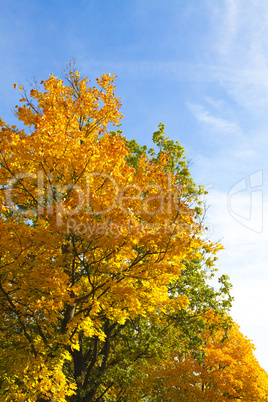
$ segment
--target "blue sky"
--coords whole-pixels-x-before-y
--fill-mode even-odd
[[[77,60],[77,67],[92,80],[104,73],[117,73],[117,94],[122,97],[124,118],[122,124],[125,135],[150,146],[152,136],[160,121],[166,125],[166,135],[175,140],[179,140],[186,149],[186,155],[194,163],[191,167],[192,174],[197,184],[204,184],[209,191],[206,203],[211,204],[207,218],[212,238],[216,240],[222,239],[226,249],[220,253],[219,266],[221,273],[228,273],[234,286],[233,293],[235,299],[233,315],[240,325],[243,333],[253,340],[257,348],[256,355],[261,365],[268,371],[268,354],[267,349],[268,327],[267,317],[268,297],[267,243],[268,205],[267,197],[268,93],[268,3],[260,0],[147,0],[41,0],[0,0],[0,116],[10,124],[15,122],[12,109],[18,101],[18,93],[13,88],[13,82],[25,83],[34,77],[38,80],[46,79],[51,72],[60,77],[62,67],[74,56]]]

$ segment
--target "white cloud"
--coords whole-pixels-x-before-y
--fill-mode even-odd
[[[194,63],[181,61],[169,61],[165,62],[161,61],[146,59],[148,60],[132,60],[115,62],[92,59],[87,59],[85,63],[80,63],[85,70],[92,69],[94,73],[99,73],[100,69],[109,72],[116,72],[122,76],[123,74],[138,75],[143,77],[147,76],[151,78],[158,75],[167,76],[172,80],[188,82],[196,82],[219,83],[223,85],[226,83],[235,84],[255,84],[262,85],[268,82],[268,70],[265,65],[249,65],[242,62],[237,66],[233,64],[231,59],[228,63],[212,62],[205,63],[204,61],[198,63]],[[219,53],[220,43],[217,50]]]
[[[238,17],[237,14],[237,6],[236,1],[232,0],[227,0],[225,3],[226,7],[223,11],[221,7],[214,8],[213,18],[217,17],[216,18],[217,22],[216,26],[220,33],[221,39],[220,47],[218,49],[222,56],[227,55],[237,32]],[[221,24],[222,18],[224,18],[224,24]]]
[[[268,30],[268,3],[261,0],[247,0],[247,2],[239,0],[228,0],[223,7],[214,6],[210,1],[213,11],[211,14],[211,24],[212,28],[211,35],[208,41],[208,47],[212,49],[211,58],[215,59],[218,67],[218,78],[222,77],[222,85],[236,102],[254,114],[260,112],[260,108],[267,107],[268,99],[268,46],[267,42]],[[229,79],[230,72],[232,72],[233,79]]]
[[[216,241],[220,239],[226,249],[219,253],[219,257],[218,266],[221,273],[226,273],[230,276],[233,287],[232,295],[235,299],[232,311],[232,315],[241,327],[242,332],[254,341],[253,342],[257,348],[256,355],[262,367],[268,370],[268,354],[264,352],[266,349],[268,334],[267,318],[268,295],[267,246],[268,224],[268,202],[263,193],[263,203],[258,202],[254,204],[254,199],[251,198],[250,187],[238,193],[233,209],[238,215],[231,214],[228,206],[229,196],[228,191],[224,191],[212,189],[208,197],[208,201],[211,206],[208,212],[207,220],[213,230],[212,239]],[[263,222],[263,227],[261,231],[256,231],[255,223],[249,219],[252,208],[254,211],[254,215]],[[240,217],[244,217],[244,221],[240,222]]]
[[[234,157],[240,159],[247,159],[249,161],[257,157],[257,152],[255,150],[249,149],[239,149],[234,152]]]
[[[187,103],[188,106],[191,111],[197,119],[198,121],[207,125],[212,129],[217,132],[226,133],[236,134],[240,134],[240,129],[238,125],[234,122],[229,121],[226,119],[212,115],[211,112],[210,112],[201,105],[189,103]]]

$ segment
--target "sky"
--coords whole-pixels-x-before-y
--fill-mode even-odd
[[[116,74],[117,95],[122,98],[124,119],[121,127],[128,139],[134,138],[141,144],[152,145],[152,135],[160,122],[165,124],[167,136],[181,143],[191,164],[191,173],[196,183],[204,185],[209,193],[206,198],[208,208],[206,220],[210,239],[222,242],[225,248],[219,255],[218,266],[220,274],[225,273],[229,275],[233,286],[232,294],[235,299],[232,315],[240,326],[242,332],[252,340],[256,347],[256,357],[263,368],[268,372],[268,352],[267,348],[268,330],[268,271],[267,267],[268,213],[267,169],[268,127],[268,2],[260,0],[55,0],[0,0],[0,116],[9,124],[16,124],[13,110],[19,99],[19,93],[13,89],[13,83],[27,84],[27,80],[45,80],[51,73],[60,77],[65,64],[75,57],[78,70],[93,81],[104,73]]]

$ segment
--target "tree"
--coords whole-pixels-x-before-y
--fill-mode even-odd
[[[0,330],[1,357],[0,368],[2,374],[0,394],[4,401],[67,401],[84,402],[108,400],[124,400],[127,384],[122,382],[128,369],[131,384],[138,375],[137,360],[146,364],[150,359],[163,356],[166,349],[159,339],[166,325],[170,330],[169,348],[175,341],[185,348],[200,344],[201,329],[208,328],[198,317],[198,310],[212,308],[220,314],[228,308],[230,300],[227,280],[222,276],[223,290],[217,294],[205,285],[206,270],[213,266],[214,255],[221,246],[204,240],[200,220],[202,187],[196,187],[190,176],[182,147],[165,137],[162,123],[153,138],[159,153],[139,146],[135,141],[127,141],[120,130],[111,131],[111,125],[118,126],[121,116],[119,98],[115,97],[114,76],[104,75],[97,80],[98,87],[89,85],[89,81],[69,66],[64,81],[53,76],[32,88],[29,95],[24,88],[20,106],[16,108],[17,119],[25,126],[22,130],[1,121],[0,170],[1,229],[0,250],[1,263],[0,286],[0,307],[2,319]],[[198,276],[200,280],[200,296],[194,290]],[[151,352],[148,355],[148,338],[152,337]],[[135,351],[133,360],[128,350],[129,345]],[[217,309],[218,297],[223,304]]]
[[[204,350],[205,354],[202,360],[196,358],[195,354],[191,352],[184,354],[179,350],[177,352],[173,350],[166,362],[157,368],[157,372],[150,373],[151,379],[154,384],[152,392],[153,396],[157,395],[156,399],[152,398],[151,400],[159,400],[157,394],[161,391],[161,398],[166,401],[212,401],[227,402],[231,400],[262,401],[267,401],[268,389],[268,375],[259,365],[253,353],[254,347],[251,341],[242,335],[237,324],[233,323],[232,327],[227,337],[223,337],[222,331],[218,331],[211,335],[209,331],[204,331],[202,335],[205,342]],[[213,320],[218,319],[211,313],[206,315],[208,320]]]
[[[229,294],[229,282],[225,276],[221,277],[222,286],[218,292],[208,285],[205,280],[206,276],[203,271],[205,265],[197,259],[191,263],[185,262],[178,281],[172,283],[172,292],[169,296],[175,299],[182,294],[187,295],[189,302],[187,308],[176,308],[176,310],[162,312],[156,311],[145,317],[138,317],[128,320],[117,338],[114,342],[112,359],[116,360],[118,364],[115,370],[110,366],[111,373],[110,377],[117,380],[109,390],[109,395],[113,401],[154,401],[165,400],[164,396],[168,387],[164,381],[159,382],[159,368],[164,365],[173,367],[173,362],[170,357],[176,351],[182,355],[193,354],[198,361],[204,361],[204,347],[205,343],[203,335],[204,331],[212,335],[219,332],[223,336],[227,334],[232,322],[229,317],[224,316],[224,312],[229,311],[232,299]],[[208,320],[203,318],[213,312],[218,320]],[[171,400],[181,400],[179,397]]]

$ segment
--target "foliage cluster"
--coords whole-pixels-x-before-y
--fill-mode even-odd
[[[115,96],[114,76],[104,74],[94,87],[69,64],[63,80],[53,76],[32,88],[29,95],[22,86],[23,95],[15,112],[24,129],[8,125],[0,118],[0,222],[1,228],[0,251],[0,308],[1,314],[0,337],[0,401],[28,402],[159,401],[226,401],[230,399],[266,401],[268,388],[267,375],[260,367],[253,354],[253,346],[240,332],[229,316],[231,302],[229,277],[221,275],[219,290],[215,290],[209,282],[215,271],[216,254],[221,246],[204,239],[201,196],[205,192],[192,181],[182,145],[166,138],[163,123],[153,136],[156,151],[124,138],[120,129],[111,130],[111,125],[118,126],[121,118],[120,99]]]

